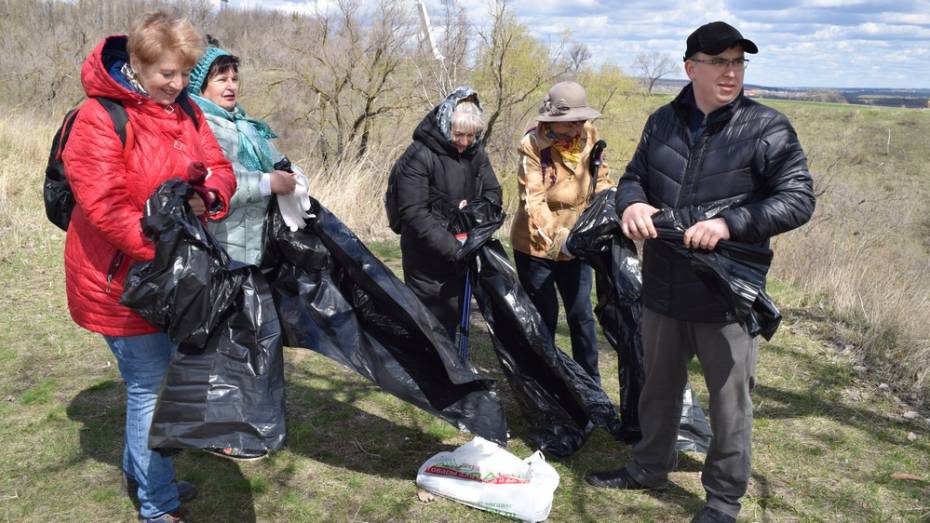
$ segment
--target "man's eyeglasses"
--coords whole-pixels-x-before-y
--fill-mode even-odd
[[[710,66],[720,70],[725,70],[731,67],[735,70],[744,70],[749,64],[749,60],[745,58],[738,58],[730,60],[718,58],[708,60],[704,60],[696,58],[690,58],[691,61],[709,65]]]

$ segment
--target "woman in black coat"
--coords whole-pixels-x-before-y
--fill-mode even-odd
[[[413,142],[397,162],[397,206],[400,214],[402,259],[405,282],[434,314],[452,338],[459,320],[460,302],[464,287],[464,272],[453,259],[460,242],[448,229],[450,213],[474,201],[486,199],[500,205],[501,189],[484,148],[479,141],[484,124],[477,94],[470,87],[459,87],[425,117],[414,131]]]

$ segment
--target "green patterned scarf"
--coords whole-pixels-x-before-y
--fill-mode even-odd
[[[268,141],[277,137],[266,123],[260,120],[248,117],[238,104],[233,111],[227,111],[213,102],[196,94],[190,94],[191,98],[197,103],[205,113],[234,122],[237,127],[239,140],[238,160],[246,169],[264,172],[272,172],[274,163]]]

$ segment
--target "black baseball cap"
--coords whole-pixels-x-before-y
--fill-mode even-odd
[[[746,53],[754,54],[758,52],[756,44],[742,36],[738,30],[723,21],[716,21],[701,26],[689,35],[687,39],[687,47],[684,60],[688,59],[699,51],[709,55],[716,55],[736,45],[740,45]]]

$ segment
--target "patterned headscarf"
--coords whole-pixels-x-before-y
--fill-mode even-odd
[[[436,114],[436,122],[440,131],[445,138],[450,141],[452,140],[451,127],[452,115],[457,105],[461,102],[467,100],[474,102],[481,109],[476,91],[467,85],[458,87],[443,100],[438,107]],[[480,134],[475,138],[480,140]]]

